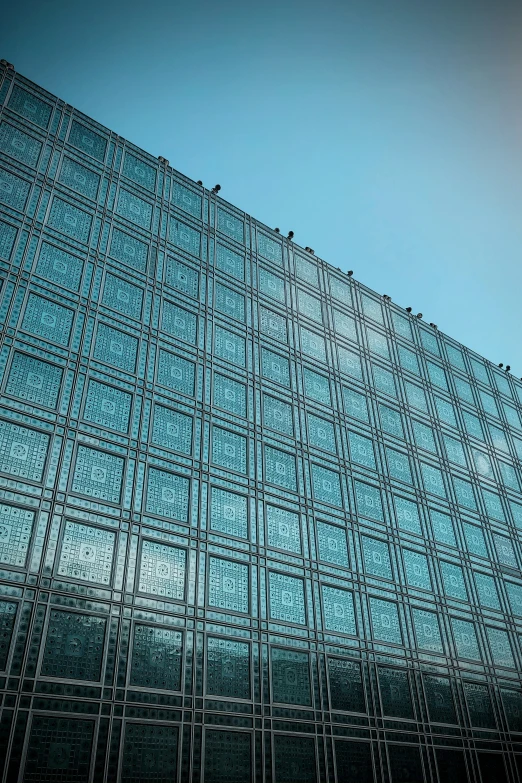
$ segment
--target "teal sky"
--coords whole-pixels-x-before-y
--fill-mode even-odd
[[[437,2],[366,0],[241,3],[236,0],[178,2],[94,0],[84,4],[53,0],[22,0],[4,5],[0,23],[0,56],[13,63],[18,71],[149,152],[169,159],[172,166],[209,187],[221,183],[223,197],[267,224],[294,231],[297,243],[312,246],[317,254],[402,305],[423,312],[425,319],[494,362],[510,363],[516,376],[522,376],[522,6],[512,0],[441,0]]]

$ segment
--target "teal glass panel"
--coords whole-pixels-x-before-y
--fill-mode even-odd
[[[486,626],[486,634],[490,648],[491,656],[494,665],[504,667],[515,668],[515,663],[508,634],[504,629]]]
[[[0,421],[0,470],[5,473],[22,478],[40,482],[42,478],[49,444],[49,436],[34,430],[4,421]]]
[[[419,535],[421,535],[422,531],[418,507],[415,503],[402,497],[394,496],[395,507],[398,527],[403,530]]]
[[[391,477],[409,484],[413,484],[412,479],[408,456],[403,453],[387,447],[385,450],[388,467],[388,472]]]
[[[110,255],[122,263],[142,272],[146,269],[148,253],[148,248],[146,244],[134,237],[129,235],[118,229],[113,228],[110,249]]]
[[[251,747],[251,733],[242,732],[205,729],[205,745],[204,774],[206,783],[221,783],[225,780],[230,783],[251,783],[252,752]]]
[[[37,715],[32,718],[23,776],[24,783],[62,783],[62,781],[74,781],[85,783],[89,780],[91,766],[95,720],[79,719],[57,715]]]
[[[124,463],[123,459],[114,455],[96,450],[80,445],[78,448],[74,472],[71,487],[72,491],[95,498],[118,504],[121,494]]]
[[[357,343],[357,335],[355,319],[339,310],[333,309],[333,319],[336,333],[341,336],[349,339]]]
[[[177,451],[186,454],[190,454],[193,446],[193,424],[192,417],[174,410],[159,405],[155,405],[152,426],[152,433],[151,438],[152,442],[163,447]]]
[[[370,743],[355,741],[345,741],[338,739],[334,739],[336,768],[339,781],[350,780],[350,776],[359,783],[373,783],[374,777],[371,753]]]
[[[127,177],[152,192],[155,190],[156,178],[156,169],[135,156],[126,150],[124,157],[123,168],[123,175]]]
[[[482,530],[478,527],[469,523],[464,523],[463,525],[464,535],[468,551],[472,554],[478,555],[487,559],[488,555],[486,544]]]
[[[339,368],[341,372],[345,374],[361,380],[363,379],[362,365],[359,355],[340,346],[338,348]]]
[[[489,430],[492,441],[495,448],[505,453],[509,454],[510,450],[509,446],[507,441],[505,432],[501,429],[489,423]]]
[[[21,327],[25,331],[39,336],[63,346],[67,346],[69,342],[74,315],[73,311],[44,298],[31,293],[28,298]]]
[[[98,327],[94,351],[94,358],[100,361],[107,363],[127,372],[134,373],[136,364],[138,342],[136,338],[130,335],[100,323]]]
[[[449,360],[452,365],[457,368],[466,371],[466,366],[463,355],[461,349],[454,346],[450,344],[446,343],[446,352]]]
[[[332,453],[336,453],[336,448],[334,427],[332,423],[309,413],[307,415],[309,439],[310,445],[319,448],[323,449]]]
[[[504,462],[499,460],[498,463],[500,470],[502,481],[505,486],[518,492],[520,491],[520,485],[517,472],[513,466]]]
[[[13,357],[6,385],[6,393],[15,397],[55,410],[62,382],[63,372],[61,368],[17,351]]]
[[[237,416],[246,417],[246,389],[245,385],[226,376],[215,373],[213,387],[214,404],[219,407]]]
[[[408,672],[404,670],[394,669],[386,667],[378,667],[378,676],[383,712],[385,716],[413,719],[414,715],[411,694],[411,690]]]
[[[25,207],[30,188],[29,183],[3,169],[0,169],[0,201],[17,210],[22,211]],[[88,217],[85,213],[81,213],[87,218]],[[89,228],[90,226],[90,217],[89,219]],[[80,213],[80,210],[75,211]]]
[[[285,285],[284,280],[265,269],[261,267],[259,270],[259,292],[277,301],[281,302],[285,302]]]
[[[497,728],[488,686],[472,682],[464,682],[463,687],[471,724],[474,728],[492,729]]]
[[[16,83],[13,87],[7,106],[12,110],[31,122],[43,128],[47,128],[52,112],[52,106],[31,93],[25,90]]]
[[[316,265],[305,259],[297,255],[294,257],[295,267],[295,273],[298,278],[307,282],[311,285],[317,287],[318,285],[318,270]]]
[[[197,322],[197,318],[195,314],[191,313],[180,307],[168,301],[164,301],[162,312],[161,327],[163,331],[175,338],[191,344],[196,344]]]
[[[328,670],[331,705],[333,710],[339,710],[364,713],[366,708],[364,689],[360,664],[351,660],[328,657]]]
[[[214,347],[215,355],[241,367],[246,367],[246,346],[245,339],[219,326],[215,326]]]
[[[245,300],[244,296],[233,290],[228,288],[220,283],[216,283],[215,290],[215,305],[216,309],[227,316],[235,319],[241,322],[245,322]]]
[[[291,405],[264,393],[263,398],[263,419],[265,426],[269,427],[282,433],[288,435],[293,435],[293,411]]]
[[[260,331],[264,334],[271,338],[279,341],[286,344],[288,340],[287,319],[282,316],[265,308],[260,308]]]
[[[439,469],[425,463],[420,463],[422,477],[426,491],[444,498],[447,496],[442,473]]]
[[[453,377],[454,382],[457,393],[460,399],[471,404],[471,405],[475,405],[475,401],[471,385],[468,382],[457,376]]]
[[[266,512],[268,539],[268,546],[300,554],[301,552],[301,543],[299,517],[297,514],[284,509],[268,505],[266,508]]]
[[[249,612],[249,566],[215,557],[209,557],[208,604],[223,610],[245,613]]]
[[[308,654],[292,650],[273,647],[271,651],[272,681],[272,695],[275,702],[300,705],[311,705],[310,675],[309,660]]]
[[[319,555],[320,560],[327,562],[333,565],[339,565],[345,567],[349,567],[349,563],[346,536],[346,531],[342,528],[319,521],[316,523]]]
[[[125,315],[139,320],[141,315],[143,298],[143,290],[111,274],[106,274],[105,281],[102,304]]]
[[[160,349],[157,376],[157,382],[175,391],[190,396],[194,396],[195,376],[195,364],[183,358]]]
[[[451,623],[457,656],[461,658],[465,658],[473,660],[481,660],[481,655],[477,640],[475,628],[473,623],[455,618],[451,618]]]
[[[383,324],[384,320],[382,310],[380,303],[371,297],[363,293],[361,296],[362,307],[364,315],[365,315],[377,322]]]
[[[437,454],[437,449],[436,444],[432,429],[428,426],[417,421],[413,421],[412,424],[414,435],[416,445],[427,450],[427,451]]]
[[[43,241],[40,250],[36,270],[36,274],[61,286],[76,291],[80,290],[79,289],[83,268],[83,261],[65,250]]]
[[[332,297],[346,305],[351,306],[352,300],[351,289],[349,284],[330,274],[328,276],[330,286],[330,290]]]
[[[132,395],[103,383],[91,379],[88,385],[84,411],[84,419],[104,428],[111,429],[123,433],[128,432]]]
[[[413,608],[412,615],[416,640],[418,648],[438,653],[443,653],[444,649],[437,616],[434,612]]]
[[[269,572],[269,599],[270,615],[272,619],[302,625],[306,625],[306,616],[303,581],[298,578],[288,576],[278,572]]]
[[[275,241],[264,234],[258,231],[257,236],[257,243],[258,253],[263,257],[270,260],[279,265],[282,263],[282,249],[280,241]]]
[[[480,419],[476,416],[466,411],[462,411],[462,415],[463,417],[466,430],[469,435],[478,439],[484,442],[484,433]]]
[[[61,611],[53,609],[50,613],[44,652],[41,669],[41,675],[55,678],[80,680],[99,681],[100,679],[107,620],[103,618],[66,611]]]
[[[200,232],[188,225],[180,221],[171,218],[169,228],[169,240],[173,245],[182,249],[196,257],[200,257],[201,240],[201,236]]]
[[[322,362],[326,363],[327,359],[325,342],[323,338],[317,334],[301,326],[299,331],[300,331],[301,350],[305,355]]]
[[[210,526],[214,530],[229,535],[245,538],[248,536],[248,517],[247,498],[225,490],[220,489],[212,486],[211,493]]]
[[[411,745],[397,745],[393,744],[388,746],[388,752],[390,763],[391,774],[393,783],[409,783],[409,781],[423,781],[423,777],[422,766],[419,748]]]
[[[477,508],[475,496],[472,484],[460,478],[454,477],[453,479],[453,483],[458,504],[467,508],[475,510]]]
[[[272,352],[265,348],[262,348],[262,373],[264,377],[276,382],[286,387],[290,387],[290,370],[288,360]]]
[[[511,610],[515,615],[522,616],[522,584],[509,581],[504,582],[508,596],[508,597]]]
[[[305,394],[310,398],[329,406],[331,405],[330,386],[327,378],[304,367],[303,371]]]
[[[35,515],[33,511],[2,503],[0,503],[0,564],[24,568],[26,564],[27,556],[32,537]]]
[[[485,412],[499,419],[499,413],[497,405],[494,397],[490,394],[482,390],[479,390],[479,395],[482,406]]]
[[[509,730],[512,732],[522,733],[522,693],[519,691],[503,689],[501,690],[502,700],[507,719]]]
[[[350,431],[348,434],[351,460],[356,463],[375,470],[376,466],[373,444],[371,440],[356,433]]]
[[[361,539],[362,550],[365,572],[370,575],[387,579],[392,579],[393,576],[388,546],[385,542],[372,538],[362,536]]]
[[[307,737],[275,734],[274,739],[274,749],[276,776],[275,783],[317,783],[315,748],[315,740],[311,737]]]
[[[184,522],[188,520],[189,489],[190,484],[188,479],[157,468],[149,467],[146,501],[146,512]]]
[[[265,470],[266,480],[271,483],[293,491],[297,491],[297,482],[295,457],[291,454],[265,445]]]
[[[172,185],[172,195],[171,200],[174,205],[195,217],[199,219],[201,218],[202,206],[202,199],[200,195],[192,190],[182,185],[181,183],[174,181]]]
[[[130,685],[147,688],[178,691],[181,686],[181,678],[183,639],[182,632],[175,629],[157,626],[153,626],[136,623],[134,629],[131,662]]]
[[[7,664],[17,611],[17,604],[0,599],[0,671],[4,671]]]
[[[165,724],[157,724],[125,722],[125,735],[121,765],[121,783],[137,783],[137,781],[154,781],[154,783],[169,783],[176,778],[178,746],[178,727]]]
[[[501,609],[497,590],[494,577],[480,572],[474,572],[474,578],[480,605],[486,608]]]
[[[432,384],[441,388],[448,391],[448,385],[446,376],[445,372],[442,367],[430,361],[427,361],[427,365],[429,378]]]
[[[389,434],[402,439],[404,436],[401,414],[397,411],[384,405],[380,404],[379,407],[379,412],[382,429]]]
[[[107,143],[105,139],[101,136],[77,121],[73,120],[70,127],[68,142],[72,145],[99,161],[104,161]]]
[[[422,344],[426,351],[436,355],[440,355],[440,350],[437,338],[435,334],[428,332],[424,329],[420,329],[420,335]]]
[[[199,284],[199,274],[194,269],[174,258],[168,257],[166,261],[166,270],[165,277],[167,285],[171,286],[176,289],[194,298],[198,298]]]
[[[111,580],[115,543],[115,536],[113,532],[74,522],[66,521],[58,567],[58,575],[66,577],[103,585],[109,585]]]
[[[216,251],[216,268],[230,276],[238,280],[243,281],[245,277],[245,261],[243,257],[237,253],[231,250],[227,247],[218,243]]]
[[[370,614],[373,636],[375,640],[391,643],[402,644],[402,636],[399,619],[397,605],[389,601],[382,600],[375,598],[370,598],[369,602],[370,606]]]
[[[412,587],[428,590],[432,590],[431,580],[429,570],[428,561],[425,555],[415,551],[404,549],[403,555],[407,584]]]
[[[486,508],[487,515],[491,518],[505,522],[506,520],[500,496],[496,493],[486,490],[482,487],[482,494]]]
[[[58,180],[64,185],[76,191],[87,198],[94,200],[97,196],[100,182],[100,176],[91,170],[80,164],[76,161],[64,156]]]
[[[373,365],[373,371],[374,385],[377,390],[394,397],[397,397],[397,391],[393,373],[383,368]]]
[[[303,315],[318,323],[322,323],[322,309],[320,300],[303,291],[298,289],[297,294],[297,299],[298,311]]]
[[[415,384],[406,381],[405,384],[406,395],[408,404],[418,409],[427,413],[428,409],[426,397],[424,390]]]
[[[389,360],[390,357],[388,343],[386,337],[381,333],[369,328],[366,329],[368,345],[371,352]]]
[[[455,598],[468,601],[468,596],[463,573],[462,568],[449,562],[441,561],[440,566],[445,593],[448,597]]]
[[[493,538],[498,559],[501,564],[513,568],[518,568],[517,558],[511,540],[503,536],[495,534]]]
[[[452,684],[449,678],[432,675],[424,675],[423,680],[429,716],[430,720],[437,723],[456,724],[458,723],[455,706]]]
[[[418,375],[420,375],[420,370],[418,362],[417,355],[412,351],[400,345],[399,344],[398,349],[399,361],[402,368]]]
[[[323,586],[322,588],[324,623],[325,629],[330,632],[352,635],[356,635],[356,625],[353,594],[345,590],[329,586]]]
[[[411,330],[411,326],[408,320],[402,316],[395,312],[392,312],[392,322],[394,331],[399,335],[411,341],[413,338]]]
[[[207,637],[207,648],[206,689],[208,694],[238,699],[250,699],[250,648],[247,643],[225,638]]]
[[[367,405],[366,398],[361,394],[349,388],[343,387],[344,408],[347,415],[365,422],[369,422],[368,406]]]
[[[466,458],[463,446],[460,441],[457,440],[444,433],[443,438],[447,456],[449,460],[463,467],[467,466]]]
[[[150,230],[152,214],[152,205],[133,193],[122,188],[120,188],[117,200],[116,212],[124,218],[144,229]]]
[[[359,513],[372,519],[379,521],[384,521],[384,515],[380,493],[377,488],[362,482],[354,481],[357,504]]]
[[[247,442],[246,438],[237,434],[214,426],[212,436],[212,462],[224,468],[236,471],[242,473],[246,473],[247,467]]]
[[[17,231],[14,227],[0,220],[0,257],[9,260],[16,240]]]
[[[138,578],[138,588],[140,592],[146,593],[173,600],[183,601],[185,594],[186,568],[186,550],[176,547],[145,540],[142,544],[140,564]]]
[[[314,498],[319,501],[327,503],[339,507],[343,507],[343,502],[340,481],[340,477],[338,473],[314,463],[311,467],[312,471],[312,481]]]

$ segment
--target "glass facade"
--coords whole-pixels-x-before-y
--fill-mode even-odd
[[[2,65],[0,69],[0,742],[0,781],[58,782],[333,783],[515,783],[522,770],[522,494],[522,383],[286,239]]]

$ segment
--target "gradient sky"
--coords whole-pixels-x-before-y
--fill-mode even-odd
[[[83,4],[62,0],[19,0],[5,5],[0,18],[0,54],[21,73],[154,155],[164,155],[176,169],[210,187],[220,182],[223,197],[269,225],[295,231],[295,240],[342,270],[353,269],[357,279],[438,324],[439,328],[493,361],[508,364],[522,377],[522,4],[513,0],[420,0],[291,1],[251,3],[234,0],[149,1],[92,0]]]

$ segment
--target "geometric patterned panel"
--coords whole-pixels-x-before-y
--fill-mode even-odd
[[[104,160],[106,148],[107,145],[105,139],[80,123],[75,120],[73,120],[69,134],[68,142],[84,152],[100,161]]]
[[[411,550],[403,550],[403,553],[407,584],[413,587],[427,590],[431,590],[431,581],[429,571],[428,562],[425,555]]]
[[[106,273],[102,304],[112,309],[136,319],[140,318],[142,306],[143,294],[142,289],[135,286],[122,279],[111,274]]]
[[[169,725],[159,725],[127,722],[125,728],[125,739],[123,748],[121,772],[121,783],[143,783],[151,781],[155,783],[171,783],[176,780],[177,770],[178,742],[178,727]]]
[[[193,443],[192,432],[192,417],[159,405],[155,405],[154,411],[152,433],[151,439],[153,443],[187,454],[191,453]]]
[[[194,396],[195,372],[195,367],[194,363],[173,354],[161,350],[159,351],[158,374],[157,382],[174,390],[189,396]]]
[[[344,634],[356,635],[356,627],[353,594],[348,591],[324,585],[322,589],[324,620],[326,630]]]
[[[333,710],[341,710],[353,712],[366,712],[366,708],[361,670],[360,664],[349,660],[328,657],[328,669],[330,689],[331,706]]]
[[[0,503],[0,564],[25,568],[27,556],[32,534],[35,516],[34,512],[2,503]]]
[[[381,641],[402,644],[402,637],[397,608],[397,604],[374,598],[370,598],[370,612],[374,639]]]
[[[272,506],[267,506],[266,510],[268,531],[268,546],[277,548],[300,554],[301,550],[299,516],[295,513]]]
[[[265,446],[265,463],[266,481],[286,488],[291,490],[296,491],[297,487],[297,483],[295,457],[291,454]]]
[[[100,323],[98,327],[94,351],[94,358],[100,361],[110,364],[130,373],[134,373],[136,361],[138,343],[137,339],[130,335]]]
[[[362,544],[365,572],[369,574],[388,579],[392,579],[392,572],[388,547],[387,543],[372,538],[368,538],[363,536],[361,540]]]
[[[5,389],[6,393],[23,400],[55,410],[62,382],[63,370],[53,364],[49,364],[26,354],[15,351]]]
[[[263,268],[259,268],[259,292],[281,302],[285,302],[285,285],[282,279]]]
[[[270,615],[272,619],[303,625],[306,623],[306,619],[304,593],[303,580],[285,575],[278,572],[269,572],[269,597]]]
[[[43,128],[47,128],[53,110],[51,105],[35,96],[18,85],[14,85],[9,99],[8,108],[37,125]]]
[[[127,433],[129,425],[129,420],[132,396],[115,388],[91,379],[88,386],[84,412],[84,419],[103,427],[115,430],[122,433]]]
[[[7,663],[14,626],[17,610],[17,604],[8,601],[0,600],[0,671],[4,671]]]
[[[123,175],[146,188],[147,190],[154,191],[156,179],[156,169],[147,164],[142,160],[134,156],[130,152],[126,151],[124,158],[123,171]]]
[[[336,452],[335,435],[333,424],[321,418],[308,414],[309,441],[310,445],[327,450],[334,453]]]
[[[44,715],[33,715],[23,778],[23,783],[88,783],[92,758],[92,747],[95,724],[93,720],[75,719]]]
[[[197,319],[196,315],[168,301],[164,301],[163,306],[161,326],[162,330],[175,338],[191,344],[195,344],[197,331]]]
[[[71,310],[34,294],[30,294],[26,306],[21,328],[26,331],[57,343],[64,346],[68,345],[74,314]]]
[[[179,690],[181,686],[181,674],[183,637],[182,632],[164,627],[143,625],[137,623],[134,628],[130,678],[130,685],[165,690]]]
[[[129,266],[141,272],[145,271],[147,263],[148,249],[147,244],[128,234],[123,232],[116,228],[112,229],[112,238],[109,251],[110,255],[125,265]]]
[[[274,397],[264,394],[263,397],[263,414],[264,426],[274,429],[288,435],[293,435],[293,415],[292,406]]]
[[[116,209],[117,213],[131,222],[146,229],[150,228],[152,212],[152,206],[148,203],[127,190],[121,188],[118,195],[118,199]]]
[[[222,609],[245,613],[249,611],[249,567],[236,562],[214,557],[209,557],[209,589],[208,601],[209,605]]]
[[[314,497],[319,501],[328,503],[341,508],[343,504],[341,490],[339,473],[335,472],[316,464],[312,464],[312,480]]]
[[[66,521],[58,568],[58,575],[105,585],[110,585],[115,542],[115,534],[112,532],[74,522]]]
[[[276,783],[316,783],[317,779],[316,773],[315,742],[314,738],[285,735],[276,735],[274,739],[275,749],[275,765],[277,772]]]
[[[216,300],[215,306],[217,310],[234,319],[244,322],[245,318],[245,300],[243,296],[236,292],[216,282],[215,296]]]
[[[457,724],[457,719],[451,684],[451,680],[447,678],[430,675],[424,675],[423,679],[430,720],[441,723]]]
[[[61,183],[68,187],[73,189],[89,199],[95,199],[98,191],[100,179],[99,175],[69,158],[63,158],[61,169],[58,179]]]
[[[244,437],[218,427],[214,427],[212,441],[212,462],[225,468],[238,471],[242,473],[246,473],[247,467],[247,441]]]
[[[44,676],[72,679],[99,681],[101,676],[101,669],[107,621],[102,618],[90,615],[85,615],[52,609],[50,615],[41,673]]]
[[[30,186],[27,182],[0,168],[0,201],[17,210],[23,210],[26,204]]]
[[[206,783],[251,783],[252,777],[251,740],[251,734],[246,732],[215,730],[205,729],[205,738],[204,779]]]
[[[351,778],[359,783],[373,783],[374,779],[370,743],[357,742],[351,741],[335,740],[335,757],[337,773],[339,781],[349,781]]]
[[[349,563],[345,529],[318,521],[316,523],[319,553],[319,558],[324,561],[332,564],[349,567]]]
[[[78,449],[73,479],[71,487],[72,491],[117,504],[120,499],[124,462],[122,458],[113,455],[88,448],[80,445]]]
[[[274,353],[263,347],[262,352],[262,365],[261,370],[264,377],[276,382],[286,387],[290,387],[290,370],[288,360]]]
[[[481,655],[477,640],[475,629],[473,623],[455,618],[451,618],[451,625],[455,642],[456,652],[458,657],[467,658],[474,660],[481,660]]]
[[[242,367],[246,367],[246,350],[245,339],[221,327],[216,325],[215,330],[214,352],[216,356],[226,360],[238,366]]]
[[[168,257],[166,263],[166,283],[171,286],[194,298],[197,298],[199,287],[199,276],[196,271],[174,258]]]
[[[402,783],[402,781],[423,781],[422,765],[419,748],[414,746],[393,744],[388,746],[388,753],[390,761],[390,767],[392,779],[394,783]]]
[[[83,262],[78,258],[65,251],[44,241],[41,246],[36,269],[36,274],[59,285],[78,292],[83,268]]]
[[[49,442],[49,436],[45,434],[8,422],[0,421],[0,471],[6,473],[39,482],[42,480],[43,473]]]
[[[273,647],[271,652],[272,666],[272,693],[274,701],[291,704],[311,705],[309,658],[307,654],[288,649]]]
[[[222,408],[235,415],[246,417],[246,389],[245,385],[233,380],[229,377],[215,373],[213,388],[214,404],[218,407]]]
[[[245,264],[244,258],[226,247],[218,243],[217,245],[216,258],[216,268],[229,275],[237,280],[244,280],[245,272],[244,268]]]
[[[86,244],[88,241],[92,223],[92,217],[83,210],[76,207],[64,200],[54,196],[49,214],[48,223],[51,227],[75,240]]]
[[[404,670],[393,669],[386,667],[379,667],[378,671],[379,675],[379,684],[384,715],[405,718],[413,718],[413,707],[412,703],[408,672]]]
[[[148,593],[166,598],[183,601],[185,595],[186,551],[175,547],[145,540],[142,545],[138,588],[140,592]]]
[[[146,504],[146,512],[184,522],[188,521],[188,511],[190,483],[188,479],[150,466],[148,473]]]
[[[420,649],[430,650],[434,652],[443,653],[444,651],[437,615],[433,612],[423,610],[415,608],[412,611],[413,621],[417,644]]]
[[[496,728],[496,722],[491,701],[489,689],[486,685],[473,682],[464,682],[463,685],[466,702],[470,717],[471,725],[478,728],[492,729]]]
[[[248,525],[247,498],[243,496],[220,489],[216,487],[212,487],[211,492],[211,500],[210,523],[211,529],[229,535],[246,538],[248,534]]]
[[[208,636],[207,641],[207,671],[206,690],[207,694],[238,699],[250,699],[250,650],[248,644],[234,640]]]

